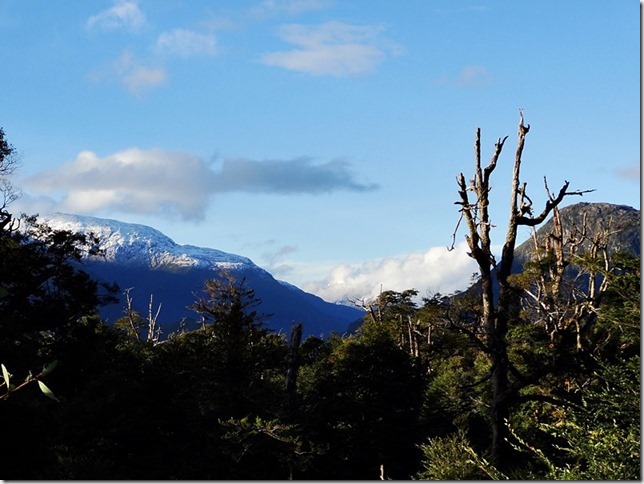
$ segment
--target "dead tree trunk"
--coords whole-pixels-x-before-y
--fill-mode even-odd
[[[512,285],[510,277],[514,256],[518,226],[524,225],[533,227],[543,222],[552,210],[568,195],[575,194],[580,195],[586,192],[567,192],[569,182],[565,182],[557,196],[550,195],[543,211],[535,218],[532,213],[532,202],[526,192],[526,184],[520,185],[520,171],[525,138],[531,126],[524,124],[523,114],[520,110],[517,147],[515,155],[510,202],[510,213],[504,246],[502,250],[501,261],[497,264],[491,249],[489,210],[490,176],[495,168],[507,137],[498,140],[489,165],[485,169],[481,167],[480,129],[476,129],[475,148],[475,174],[468,186],[462,173],[457,177],[460,199],[456,204],[461,204],[459,224],[464,218],[468,232],[465,236],[470,250],[467,254],[476,260],[480,273],[482,312],[480,324],[484,335],[482,345],[489,357],[491,366],[490,379],[492,390],[492,400],[490,405],[491,431],[491,462],[500,469],[506,468],[510,447],[508,441],[509,434],[507,424],[511,409],[510,362],[508,354],[507,341],[508,327],[519,318],[519,290]],[[492,274],[495,269],[499,288],[498,302],[494,300]],[[474,201],[470,201],[469,192],[473,193]]]

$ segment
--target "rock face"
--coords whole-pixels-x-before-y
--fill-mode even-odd
[[[188,308],[202,295],[204,281],[221,276],[222,271],[228,272],[237,280],[245,279],[247,287],[254,289],[256,297],[263,303],[256,310],[266,316],[264,327],[288,334],[292,323],[303,322],[303,335],[327,336],[333,332],[342,334],[347,331],[349,324],[362,317],[363,312],[355,308],[329,303],[290,284],[274,279],[272,275],[245,257],[208,248],[177,244],[162,233],[148,226],[92,217],[58,213],[39,217],[53,229],[98,235],[102,257],[89,256],[82,260],[82,269],[99,281],[118,284],[122,291],[130,288],[134,309],[147,316],[151,294],[156,307],[162,305],[158,320],[165,335],[177,329],[180,321],[185,318],[188,330],[197,327],[198,315]],[[122,316],[126,298],[122,294],[120,302],[100,308],[101,316],[111,323]]]
[[[573,226],[581,227],[585,220],[588,235],[591,236],[603,229],[609,229],[612,234],[608,243],[609,253],[618,250],[640,257],[640,211],[630,206],[605,203],[582,203],[567,206],[559,210],[564,231],[570,231]],[[534,248],[533,242],[528,240],[516,248],[515,255],[515,269],[520,270],[524,262],[529,259]],[[551,218],[538,229],[536,237],[541,238],[553,230],[553,222]],[[581,246],[582,251],[588,247],[587,243]]]

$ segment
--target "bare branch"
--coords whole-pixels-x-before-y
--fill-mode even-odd
[[[130,291],[134,288],[127,288],[124,292],[126,299],[126,306],[125,311],[127,322],[129,323],[132,333],[140,344],[142,338],[140,337],[136,312],[134,310],[132,306],[132,298],[130,295]]]
[[[156,312],[153,316],[153,294],[151,294],[148,309],[148,327],[147,342],[152,342],[153,344],[157,344],[159,340],[161,333],[161,327],[158,327],[157,324],[158,317],[161,309],[162,303],[159,304],[157,308]]]
[[[456,237],[457,232],[461,222],[463,219],[463,213],[461,209],[459,218],[456,224],[456,226],[452,234],[452,242],[450,246],[447,246],[448,251],[450,251],[454,250]],[[457,203],[459,202],[454,202]]]
[[[479,238],[475,220],[469,200],[465,183],[465,179],[463,173],[460,173],[457,179],[458,184],[460,188],[459,192],[458,192],[461,198],[463,207],[461,210],[461,216],[465,218],[467,224],[470,237],[466,237],[472,253],[475,252],[479,242]]]
[[[595,189],[574,191],[568,191],[568,189],[570,182],[566,181],[555,198],[547,188],[547,182],[544,176],[544,183],[546,184],[546,188],[548,192],[549,199],[546,203],[544,210],[536,217],[530,218],[524,216],[520,216],[516,218],[517,225],[534,226],[541,224],[555,207],[557,207],[566,196],[575,195],[583,196],[583,194],[595,191]]]
[[[489,184],[489,179],[490,175],[496,167],[498,159],[499,158],[503,148],[503,146],[508,137],[507,134],[503,139],[499,138],[495,145],[495,150],[492,157],[489,165],[484,169],[484,174],[483,183],[490,191]]]

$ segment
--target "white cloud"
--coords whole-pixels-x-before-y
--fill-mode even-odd
[[[91,30],[93,29],[106,30],[117,30],[122,29],[132,31],[138,31],[145,23],[145,17],[139,8],[136,2],[132,1],[122,0],[117,2],[114,6],[99,13],[89,18],[86,23],[86,27]]]
[[[261,60],[264,64],[307,73],[312,75],[323,76],[327,75],[336,77],[355,76],[372,72],[385,58],[387,54],[379,38],[383,28],[379,26],[368,26],[354,25],[336,21],[332,21],[316,26],[307,26],[299,24],[283,25],[279,31],[279,36],[287,42],[296,46],[294,50],[273,52],[263,55]]]
[[[171,31],[160,34],[156,43],[156,47],[159,52],[165,52],[185,58],[201,55],[211,56],[217,54],[217,44],[215,36],[211,34],[203,34],[186,29],[177,28]]]
[[[81,152],[74,160],[52,170],[35,175],[26,181],[28,187],[48,194],[63,193],[62,199],[57,203],[56,210],[87,214],[103,210],[119,210],[140,213],[155,213],[176,212],[186,219],[199,219],[203,217],[208,201],[213,174],[209,166],[199,158],[186,153],[165,151],[156,149],[144,150],[133,148],[102,158],[90,151]]]
[[[50,205],[52,210],[89,214],[102,211],[126,211],[134,213],[179,214],[185,219],[199,219],[203,217],[212,195],[233,192],[293,194],[316,194],[341,190],[360,191],[376,189],[376,185],[364,185],[355,181],[347,163],[335,161],[316,165],[306,158],[282,161],[271,160],[262,162],[250,160],[225,161],[220,167],[215,167],[200,158],[184,152],[131,148],[102,158],[90,151],[83,151],[73,160],[51,170],[29,177],[24,183],[29,190],[35,191],[32,200],[42,206]],[[42,195],[57,196],[58,200],[43,198]]]
[[[472,274],[478,270],[475,261],[467,255],[468,245],[463,241],[451,252],[445,247],[432,247],[423,252],[418,252],[364,262],[359,264],[343,264],[333,268],[326,279],[301,284],[304,290],[318,295],[328,301],[338,301],[350,298],[374,300],[381,290],[401,291],[414,288],[418,290],[420,295],[425,295],[429,291],[446,294],[467,288]]]

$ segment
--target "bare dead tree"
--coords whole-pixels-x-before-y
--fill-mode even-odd
[[[378,299],[373,301],[369,301],[365,298],[348,298],[348,301],[353,305],[364,310],[367,315],[368,313],[374,323],[382,323],[382,318],[380,308],[377,303]]]
[[[531,126],[524,124],[523,110],[520,110],[518,137],[511,183],[510,211],[507,229],[500,262],[497,264],[491,248],[490,230],[493,225],[489,213],[490,176],[496,167],[507,137],[497,140],[489,165],[481,166],[481,130],[477,127],[475,139],[475,176],[467,183],[462,172],[457,177],[460,200],[455,203],[461,206],[457,229],[463,219],[468,232],[465,236],[469,249],[468,255],[476,260],[480,272],[482,313],[480,323],[483,330],[482,346],[489,358],[491,365],[490,380],[492,388],[491,414],[491,459],[493,464],[501,469],[505,468],[510,449],[508,439],[510,435],[506,423],[510,413],[510,400],[512,389],[510,385],[511,364],[508,357],[507,336],[509,325],[518,320],[520,290],[513,285],[510,277],[519,226],[534,227],[542,223],[566,196],[583,194],[590,191],[569,191],[569,181],[565,182],[557,194],[550,194],[543,210],[537,216],[533,214],[532,201],[527,194],[527,184],[520,181],[520,172],[526,136]],[[493,270],[499,285],[498,302],[493,296]],[[456,230],[452,238],[456,238]]]
[[[162,330],[161,329],[157,322],[161,309],[162,303],[159,304],[155,313],[153,310],[153,296],[154,295],[150,294],[150,299],[148,309],[148,316],[147,325],[148,329],[147,338],[147,342],[156,345],[160,340]]]
[[[542,324],[548,333],[552,344],[556,343],[563,333],[573,329],[576,335],[576,350],[582,351],[582,326],[588,327],[595,321],[602,297],[606,290],[611,279],[610,258],[608,247],[610,238],[620,231],[611,229],[611,219],[604,223],[591,235],[588,229],[587,213],[583,215],[581,225],[574,224],[565,232],[558,209],[556,206],[553,210],[553,229],[540,242],[534,230],[532,237],[534,246],[533,257],[539,266],[533,286],[524,288],[524,292],[534,303],[538,323]],[[564,272],[571,262],[579,260],[582,246],[586,255],[591,261],[601,261],[601,268],[593,268],[578,272],[572,280],[564,282]],[[583,277],[587,277],[587,283],[578,282]]]
[[[120,321],[124,321],[128,334],[134,337],[139,343],[143,342],[139,331],[143,328],[147,328],[146,338],[145,342],[155,345],[159,343],[161,335],[161,328],[157,323],[162,304],[159,304],[155,312],[153,309],[153,296],[151,293],[149,303],[147,320],[144,320],[138,312],[133,307],[133,301],[130,293],[133,288],[127,288],[124,292],[126,300],[126,306],[124,309],[125,317]]]

